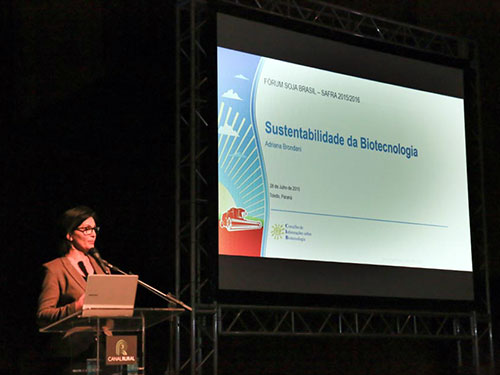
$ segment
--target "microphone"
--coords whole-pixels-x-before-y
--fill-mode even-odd
[[[90,248],[92,249],[88,250],[88,254],[93,257],[102,269],[105,272],[103,273],[109,274],[109,270],[107,266],[108,263],[104,260],[101,257],[97,249],[95,248]]]

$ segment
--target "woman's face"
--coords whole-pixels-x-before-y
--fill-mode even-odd
[[[95,221],[93,217],[89,217],[79,225],[77,229],[72,232],[67,234],[67,239],[71,242],[71,247],[82,252],[87,253],[90,249],[94,248],[96,237],[96,225]],[[90,231],[88,235],[84,233],[85,230]]]

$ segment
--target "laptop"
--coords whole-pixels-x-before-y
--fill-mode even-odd
[[[138,275],[115,275],[93,274],[88,276],[87,284],[84,299],[82,317],[111,317],[132,316],[134,307],[138,280]]]

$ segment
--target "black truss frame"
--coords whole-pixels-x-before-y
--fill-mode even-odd
[[[264,307],[233,305],[220,305],[218,312],[220,317],[219,326],[219,335],[264,335],[339,336],[431,338],[472,340],[474,335],[474,328],[476,324],[476,316],[465,313],[452,313],[446,314],[431,312],[421,312],[381,310],[354,310],[344,309],[293,307]]]
[[[484,200],[482,132],[480,114],[478,56],[476,45],[470,41],[346,9],[321,0],[218,0],[221,6],[263,14],[324,29],[328,32],[345,34],[349,36],[450,59],[460,59],[468,64],[469,77],[466,81],[469,106],[466,111],[469,172],[480,185],[470,187],[472,240],[474,244],[477,304],[472,311],[458,313],[453,311],[431,312],[361,309],[336,309],[322,308],[230,305],[218,304],[214,297],[212,260],[206,247],[211,245],[209,222],[209,155],[213,147],[210,143],[212,129],[210,101],[214,84],[210,82],[209,68],[211,64],[204,38],[210,32],[208,23],[210,0],[176,0],[176,136],[175,253],[175,293],[181,300],[188,301],[194,311],[176,318],[172,326],[169,374],[218,374],[219,337],[245,335],[390,337],[453,340],[457,343],[457,368],[472,368],[475,374],[494,373],[494,357],[489,288],[488,253]]]

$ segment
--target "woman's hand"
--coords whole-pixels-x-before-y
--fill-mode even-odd
[[[85,294],[82,294],[76,302],[76,310],[78,311],[83,309],[84,298]]]

